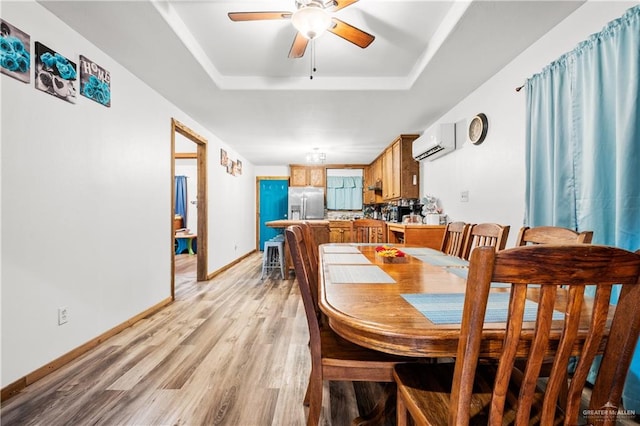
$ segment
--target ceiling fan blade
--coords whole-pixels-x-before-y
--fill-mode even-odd
[[[365,48],[373,42],[375,38],[374,36],[363,31],[336,18],[332,18],[333,26],[327,30],[342,38],[362,48]]]
[[[292,13],[288,11],[284,12],[232,12],[228,13],[229,18],[233,21],[249,21],[264,20],[268,20],[291,19]]]
[[[309,41],[306,37],[305,37],[299,32],[297,32],[290,50],[289,54],[289,58],[301,58],[304,54]]]
[[[357,2],[359,0],[334,0],[334,7],[330,11],[335,12],[344,8],[351,5],[352,4]]]

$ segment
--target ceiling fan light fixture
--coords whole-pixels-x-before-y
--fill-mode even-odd
[[[326,154],[323,152],[319,152],[319,148],[314,148],[314,150],[313,151],[306,154],[306,162],[308,163],[317,164],[321,164],[325,162],[326,160]]]
[[[312,2],[307,5],[296,10],[291,17],[292,24],[303,36],[309,39],[315,39],[324,33],[331,25],[331,17],[327,11],[318,4]]]

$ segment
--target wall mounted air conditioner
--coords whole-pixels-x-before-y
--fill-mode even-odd
[[[425,159],[431,161],[455,150],[456,146],[455,141],[455,123],[443,123],[434,125],[428,129],[418,138],[413,143],[412,148],[412,152],[414,159],[419,161]]]

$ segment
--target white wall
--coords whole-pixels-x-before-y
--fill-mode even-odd
[[[255,177],[252,165],[243,159],[243,176],[230,176],[219,165],[219,148],[225,148],[233,160],[239,158],[229,147],[35,2],[2,2],[2,18],[31,35],[31,42],[40,41],[76,62],[81,53],[111,72],[112,105],[109,109],[78,95],[75,106],[35,89],[33,84],[24,84],[5,75],[0,76],[2,107],[1,113],[2,239],[1,288],[1,387],[7,385],[151,307],[170,296],[170,263],[172,255],[171,164],[170,122],[174,117],[208,139],[209,255],[208,271],[214,271],[255,248]],[[70,321],[61,327],[57,325],[57,307],[68,307]]]
[[[637,4],[636,2],[612,2],[590,1],[562,22],[464,100],[436,121],[457,123],[457,150],[432,162],[422,160],[421,165],[421,195],[430,194],[436,196],[450,220],[459,220],[472,223],[495,222],[511,225],[508,247],[513,246],[524,217],[525,166],[524,162],[525,114],[526,95],[524,91],[516,92],[515,88],[522,85],[525,80],[565,53],[574,49],[579,42],[598,32],[610,21],[623,15],[627,9]],[[488,116],[489,129],[485,142],[476,146],[466,140],[466,127],[470,119],[481,111]],[[460,191],[469,191],[469,202],[460,202]],[[425,129],[432,124],[426,123]]]
[[[255,176],[281,177],[286,177],[290,175],[290,170],[289,166],[255,166]]]

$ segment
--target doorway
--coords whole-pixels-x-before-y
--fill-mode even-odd
[[[270,221],[287,219],[289,177],[257,177],[257,226],[258,232],[256,244],[258,250],[262,251],[264,246],[264,242],[275,236],[279,230],[265,226],[265,223]]]
[[[197,217],[196,232],[197,238],[196,247],[196,280],[201,281],[207,280],[207,210],[208,203],[207,198],[207,170],[206,166],[207,150],[207,140],[172,117],[171,146],[172,158],[171,165],[171,186],[172,190],[171,205],[171,248],[175,243],[175,233],[174,226],[176,193],[175,188],[175,165],[176,159],[195,158],[196,162],[197,184],[197,193],[196,202]],[[176,153],[176,135],[180,135],[196,144],[196,152]],[[171,250],[171,297],[175,301],[175,275],[176,271],[175,250]]]

